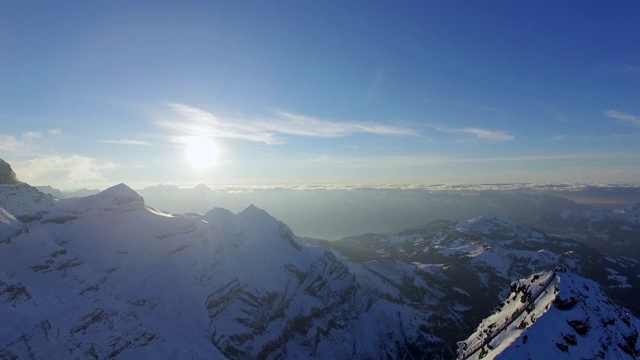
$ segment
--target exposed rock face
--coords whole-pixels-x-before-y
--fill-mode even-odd
[[[4,160],[0,159],[0,184],[17,184],[21,183],[19,182],[15,173],[12,169],[10,165],[6,162]]]

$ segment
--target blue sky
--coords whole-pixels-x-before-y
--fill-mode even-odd
[[[21,179],[35,185],[49,184],[61,188],[100,188],[121,182],[136,186],[159,184],[320,184],[574,182],[638,182],[640,170],[640,1],[181,1],[64,1],[0,1],[0,157],[11,163]],[[217,146],[215,166],[197,170],[184,155],[191,138],[210,138]]]

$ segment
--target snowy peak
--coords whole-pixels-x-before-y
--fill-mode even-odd
[[[61,199],[57,201],[56,206],[50,209],[47,214],[43,217],[43,221],[52,221],[58,223],[67,221],[64,219],[76,218],[81,215],[86,216],[92,213],[124,213],[132,211],[146,210],[158,212],[156,210],[145,206],[144,199],[125,184],[119,184],[105,190],[97,194],[84,197]]]
[[[144,208],[144,199],[128,186],[122,183],[111,187],[97,194],[83,198],[85,203],[92,203],[102,210],[113,210],[117,209],[124,210],[140,209]]]
[[[237,215],[247,218],[252,218],[267,217],[271,219],[275,219],[264,210],[255,206],[254,204],[251,204]]]
[[[285,225],[269,214],[264,210],[259,208],[252,204],[235,216],[241,224],[250,224],[250,227],[258,233],[264,232],[269,233],[273,233],[273,229],[278,229]]]
[[[637,341],[640,321],[607,297],[597,283],[573,274],[559,271],[537,273],[528,278],[513,282],[508,296],[498,307],[495,313],[483,321],[473,334],[466,340],[458,343],[458,359],[512,359],[521,358],[586,359],[633,358],[640,352]]]
[[[96,195],[100,197],[126,199],[135,199],[138,201],[142,201],[142,197],[137,194],[136,192],[126,185],[122,183],[111,187]]]

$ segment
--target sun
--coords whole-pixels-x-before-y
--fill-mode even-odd
[[[216,165],[218,161],[219,150],[217,146],[210,138],[201,136],[194,136],[186,139],[185,153],[185,157],[189,165],[196,170],[206,170]]]

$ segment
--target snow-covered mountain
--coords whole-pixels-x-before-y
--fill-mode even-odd
[[[629,257],[640,260],[640,202],[632,206],[617,210],[594,209],[583,211],[564,211],[551,213],[532,219],[531,223],[543,229],[547,232],[564,236],[569,236],[594,248],[606,254]]]
[[[328,358],[341,359],[418,357],[441,351],[448,343],[434,333],[434,310],[444,291],[436,284],[430,283],[427,274],[414,266],[397,261],[380,260],[362,264],[347,261],[330,251],[309,245],[292,234],[288,227],[253,205],[236,215],[224,209],[213,209],[205,214],[173,215],[148,207],[139,195],[121,183],[93,196],[55,201],[41,194],[50,203],[27,206],[37,190],[28,186],[0,188],[0,310],[0,358],[58,359],[63,358],[176,358],[221,359]],[[456,311],[450,310],[438,315],[455,319]],[[10,213],[19,209],[24,218],[22,223]]]
[[[513,282],[510,291],[495,313],[485,319],[467,339],[458,343],[458,359],[635,359],[640,353],[638,341],[638,332],[640,328],[640,320],[609,299],[597,283],[573,274],[559,271],[537,273],[528,278]]]

